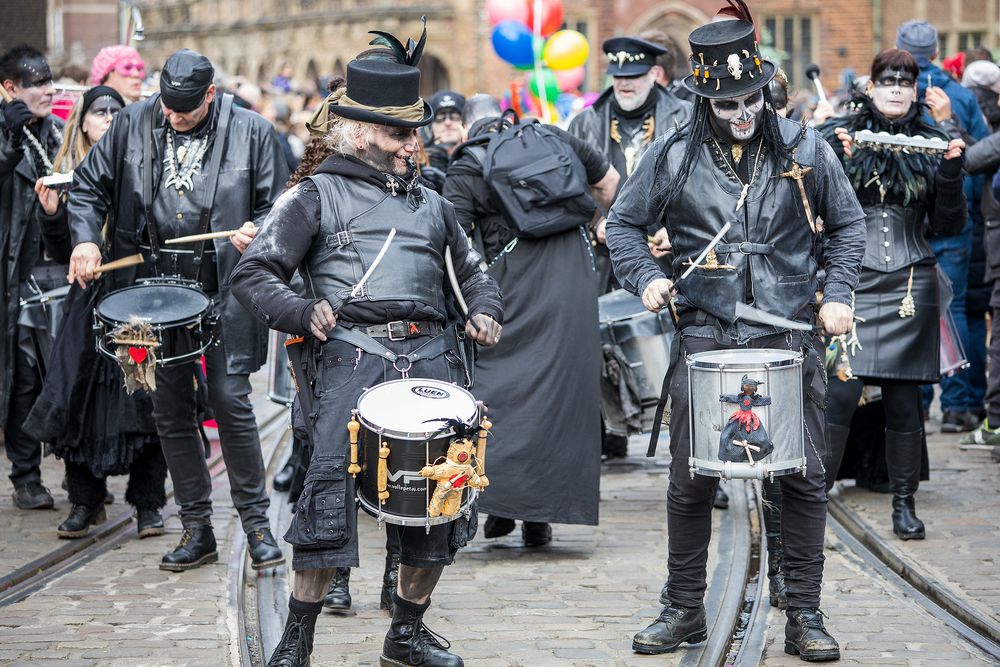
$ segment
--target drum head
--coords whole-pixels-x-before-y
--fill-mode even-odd
[[[778,367],[794,365],[802,360],[802,354],[796,351],[773,349],[737,349],[709,351],[688,355],[688,364],[700,368],[722,368],[736,370],[742,369],[751,370],[759,369],[763,366]]]
[[[451,383],[429,379],[410,378],[387,382],[369,389],[362,394],[358,402],[358,411],[361,422],[371,430],[404,439],[421,440],[439,431],[445,424],[435,419],[459,419],[467,423],[474,423],[478,410],[474,397],[468,391]]]
[[[208,296],[196,288],[179,285],[162,284],[164,285],[136,285],[112,292],[101,299],[96,308],[97,314],[103,320],[118,323],[128,322],[133,317],[155,325],[171,325],[190,321],[207,310],[211,302]]]
[[[601,296],[598,298],[599,322],[605,322],[626,319],[648,312],[642,302],[641,298],[633,295],[624,289],[618,289]]]

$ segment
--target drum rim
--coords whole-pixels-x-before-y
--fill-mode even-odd
[[[744,351],[740,349],[730,350],[713,350],[686,355],[686,363],[691,368],[709,369],[719,371],[731,369],[736,370],[747,370],[789,367],[800,365],[804,362],[804,354],[793,350],[783,350],[775,348],[753,348],[745,351],[762,352],[776,352],[793,356],[783,360],[763,362],[759,361],[753,362],[735,362],[723,364],[706,361],[698,357],[723,352]]]
[[[440,430],[434,428],[424,431],[398,431],[376,424],[365,417],[360,408],[362,400],[371,392],[386,385],[404,382],[434,382],[446,384],[453,388],[458,389],[472,399],[473,405],[473,413],[470,419],[474,419],[479,416],[479,406],[474,396],[465,388],[450,382],[433,378],[404,378],[395,380],[386,381],[365,389],[359,397],[356,406],[356,414],[360,423],[369,430],[377,434],[410,441],[423,441],[432,436],[436,439],[440,437],[450,437],[455,435],[454,429],[438,432]]]
[[[396,525],[415,527],[428,525],[432,526],[450,523],[459,519],[472,505],[478,497],[479,490],[472,487],[466,487],[470,492],[468,499],[461,504],[458,512],[450,517],[427,517],[425,506],[425,515],[421,517],[409,517],[381,510],[365,498],[360,488],[356,495],[360,505],[364,511],[377,520]]]
[[[106,324],[123,324],[125,321],[112,318],[101,313],[101,306],[113,295],[132,290],[154,287],[166,287],[189,291],[201,295],[205,300],[204,308],[196,314],[177,319],[155,322],[143,320],[155,329],[171,328],[203,320],[213,304],[213,299],[201,290],[191,286],[173,283],[148,283],[133,285],[110,292],[102,297],[94,307],[94,313],[97,318]]]

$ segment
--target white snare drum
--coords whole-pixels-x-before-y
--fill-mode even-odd
[[[770,349],[713,350],[687,356],[689,388],[690,473],[729,479],[760,479],[806,471],[803,404],[802,354],[793,351]]]
[[[363,509],[380,521],[407,526],[429,526],[453,521],[463,514],[467,516],[479,491],[468,486],[463,489],[460,509],[452,516],[430,516],[428,509],[436,483],[420,475],[421,468],[434,464],[447,454],[449,445],[455,434],[450,428],[443,428],[439,419],[457,419],[469,425],[479,424],[480,408],[471,393],[456,385],[432,379],[410,378],[382,383],[365,391],[358,400],[357,418],[361,425],[360,443],[361,473],[358,488],[358,498]],[[384,442],[391,450],[386,461],[388,498],[379,500],[377,472],[379,461],[379,449]]]
[[[269,341],[268,370],[268,387],[267,398],[273,402],[287,406],[291,406],[296,396],[296,392],[289,361],[285,348],[285,343],[290,337],[286,334],[271,330]]]

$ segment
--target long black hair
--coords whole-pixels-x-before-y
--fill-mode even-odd
[[[654,166],[654,183],[660,183],[659,175],[665,167],[669,151],[676,143],[686,141],[684,154],[679,168],[660,192],[667,192],[660,213],[659,220],[663,221],[667,209],[677,198],[702,155],[702,147],[705,141],[713,135],[710,99],[698,95],[688,122],[667,138]],[[769,86],[765,86],[762,90],[764,105],[762,124],[763,149],[782,166],[787,166],[793,158],[792,154],[804,134],[800,131],[788,145],[781,136],[778,117],[774,110]]]

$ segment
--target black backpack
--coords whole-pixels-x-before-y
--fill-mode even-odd
[[[520,122],[513,110],[507,110],[501,119],[498,131],[483,136],[484,143],[466,147],[482,164],[484,180],[508,227],[518,237],[537,239],[570,230],[590,222],[596,210],[596,204],[591,195],[585,167],[571,147],[553,131],[534,120]],[[512,115],[514,122],[503,122]]]

